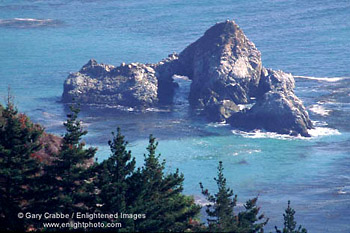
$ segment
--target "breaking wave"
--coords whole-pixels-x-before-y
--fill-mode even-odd
[[[316,127],[313,129],[308,130],[308,131],[312,138],[313,137],[318,137],[334,135],[340,135],[341,133],[336,129],[325,127]]]
[[[17,28],[29,28],[48,27],[57,27],[63,25],[63,22],[59,20],[49,19],[44,19],[24,18],[14,18],[12,19],[0,19],[0,27]]]
[[[304,76],[294,76],[294,78],[297,78],[306,79],[319,81],[332,82],[337,82],[345,79],[349,79],[350,77],[320,77]]]
[[[88,107],[93,110],[100,109],[104,110],[105,109],[113,109],[118,110],[124,112],[171,112],[171,110],[167,108],[137,108],[120,105],[101,104],[85,104],[82,106]]]
[[[212,122],[207,124],[208,127],[212,127],[216,128],[221,127],[225,127],[229,126],[228,122],[227,124],[226,121],[221,121],[223,122]]]
[[[337,193],[340,194],[349,194],[350,192],[350,186],[342,186],[344,187],[339,187]]]
[[[340,135],[341,133],[336,129],[324,127],[316,127],[313,129],[308,130],[308,132],[311,136],[312,137],[297,136],[293,136],[285,134],[280,134],[273,132],[269,132],[262,130],[256,130],[247,132],[247,131],[236,130],[232,130],[231,132],[236,135],[241,135],[242,137],[249,138],[269,138],[285,140],[292,140],[297,139],[308,140],[320,137],[327,136],[336,135]]]
[[[310,112],[311,110],[312,112],[322,116],[327,116],[333,111],[331,110],[326,109],[321,105],[313,104],[315,105],[311,105],[309,108]]]

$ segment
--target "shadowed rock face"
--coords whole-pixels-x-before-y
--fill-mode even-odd
[[[293,135],[310,136],[307,130],[313,128],[307,111],[302,102],[294,93],[295,82],[293,76],[282,71],[276,71],[263,68],[257,92],[257,100],[254,106],[250,109],[246,111],[233,114],[228,120],[229,123],[234,126],[250,130],[258,128],[279,133]]]
[[[189,101],[193,109],[199,109],[210,121],[227,121],[234,126],[247,129],[253,129],[260,128],[280,133],[308,136],[307,129],[313,128],[307,112],[301,101],[295,95],[293,90],[295,85],[293,75],[282,72],[264,68],[261,61],[261,54],[234,21],[227,21],[222,23],[218,23],[206,31],[204,35],[185,49],[179,55],[174,53],[156,64],[142,64],[138,63],[124,64],[118,67],[103,64],[99,64],[92,59],[78,72],[70,74],[64,84],[64,92],[62,98],[64,102],[70,102],[73,98],[81,103],[119,105],[141,108],[172,103],[174,92],[177,86],[173,79],[174,74],[185,76],[192,80],[189,97]],[[251,109],[241,111],[237,104],[255,104]]]
[[[172,54],[171,54],[165,59],[155,64],[151,64],[150,66],[155,70],[157,79],[158,79],[158,98],[160,103],[163,104],[172,104],[173,98],[175,92],[175,88],[179,86],[174,82],[173,77],[176,74],[181,75],[182,71],[182,68],[179,63],[178,58],[179,60],[178,54],[174,53]]]
[[[293,93],[288,93],[277,91],[269,91],[263,95],[251,109],[245,112],[239,112],[232,115],[228,120],[231,125],[240,128],[251,130],[258,128],[283,134],[288,134],[296,136],[299,134],[302,136],[310,136],[307,130],[308,129],[312,128],[312,124],[310,120],[307,112],[300,99],[296,97]]]
[[[263,68],[261,73],[261,77],[257,91],[257,97],[261,97],[263,95],[267,92],[272,90],[284,92],[293,92],[295,87],[295,81],[292,75],[290,74],[285,73],[282,71],[275,71],[271,69],[267,69]]]

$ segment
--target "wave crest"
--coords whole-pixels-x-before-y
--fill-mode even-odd
[[[292,76],[295,78],[306,79],[319,81],[332,82],[337,82],[345,79],[349,79],[350,77],[320,77],[304,76]]]
[[[248,138],[269,138],[285,140],[294,140],[296,139],[309,140],[320,137],[327,136],[336,135],[340,135],[341,133],[336,129],[324,127],[316,127],[313,129],[308,130],[308,133],[312,136],[310,137],[304,137],[299,135],[297,136],[293,136],[285,134],[280,134],[273,132],[267,132],[263,130],[257,130],[246,132],[248,131],[234,130],[231,131],[233,134],[240,135],[243,137]]]
[[[48,27],[57,27],[63,25],[63,22],[59,20],[49,19],[44,19],[24,18],[14,18],[12,19],[0,19],[0,27],[17,28],[29,28]]]
[[[329,115],[332,111],[332,110],[325,109],[322,105],[321,105],[313,104],[315,105],[311,105],[309,108],[309,110],[316,114],[323,116],[324,116],[324,117]]]

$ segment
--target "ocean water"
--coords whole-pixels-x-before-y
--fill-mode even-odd
[[[110,131],[120,125],[130,144],[130,148],[141,166],[149,133],[155,134],[159,141],[159,151],[167,162],[167,171],[178,169],[185,174],[184,192],[195,196],[198,200],[203,201],[198,184],[200,181],[211,190],[215,190],[214,178],[218,161],[223,161],[228,183],[238,195],[240,203],[257,195],[263,212],[270,218],[268,230],[283,223],[282,215],[288,200],[292,201],[298,223],[302,224],[311,232],[350,233],[350,121],[350,4],[349,0],[301,1],[271,0],[231,1],[217,0],[184,1],[152,0],[139,1],[75,0],[5,0],[0,2],[0,97],[5,96],[9,85],[20,111],[27,113],[33,121],[42,123],[50,133],[64,134],[62,125],[68,108],[60,102],[64,81],[70,72],[75,72],[92,57],[100,62],[118,65],[122,62],[157,62],[174,51],[179,52],[202,35],[206,29],[218,22],[233,18],[262,53],[263,66],[290,72],[296,76],[296,93],[303,101],[316,125],[311,138],[293,138],[260,131],[244,133],[224,124],[210,123],[190,110],[186,98],[190,82],[178,77],[180,88],[176,96],[174,106],[169,109],[151,109],[144,113],[113,108],[101,109],[95,106],[82,109],[81,117],[89,133],[85,139],[90,145],[99,147],[98,156],[100,161],[108,157],[109,153],[107,143],[111,136]]]

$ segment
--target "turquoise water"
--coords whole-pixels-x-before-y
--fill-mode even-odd
[[[350,126],[348,122],[350,114],[350,46],[350,1],[253,1],[172,1],[162,0],[134,1],[80,0],[11,1],[5,0],[0,2],[0,96],[4,97],[10,84],[20,110],[28,114],[32,120],[44,124],[48,131],[59,134],[64,133],[62,126],[67,108],[59,102],[64,80],[70,72],[76,71],[92,57],[100,62],[118,65],[122,62],[156,62],[174,51],[179,52],[203,34],[205,30],[217,22],[232,18],[236,21],[261,52],[264,66],[282,70],[298,75],[296,92],[304,102],[317,126],[312,139],[295,139],[262,132],[250,133],[236,131],[227,125],[211,124],[190,111],[185,97],[190,83],[182,82],[174,107],[166,112],[156,110],[145,113],[125,112],[114,109],[83,109],[82,118],[89,132],[86,142],[99,148],[98,156],[101,161],[109,155],[106,143],[110,137],[110,131],[121,125],[140,166],[145,152],[148,134],[153,133],[159,140],[159,150],[167,161],[169,171],[179,168],[185,175],[185,193],[194,195],[201,200],[198,182],[202,182],[211,189],[215,188],[213,178],[216,174],[217,161],[223,160],[228,183],[239,196],[239,201],[258,195],[263,212],[270,217],[269,229],[282,224],[282,213],[289,199],[297,212],[297,220],[312,232],[350,232]],[[29,18],[46,20],[47,24],[37,27],[30,25],[18,26],[13,19],[9,24],[4,24],[4,19]],[[334,77],[344,77],[337,81]]]

